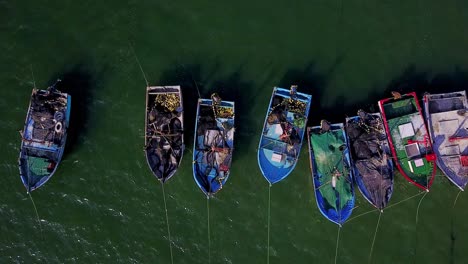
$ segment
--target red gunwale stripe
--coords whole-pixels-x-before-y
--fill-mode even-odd
[[[391,133],[390,129],[389,129],[387,120],[383,105],[387,102],[392,100],[395,101],[394,98],[386,98],[378,101],[379,108],[382,115],[384,121],[384,125],[387,132],[387,135],[394,160],[397,167],[400,173],[410,182],[416,186],[428,192],[434,180],[436,172],[436,167],[433,161],[429,162],[433,164],[433,171],[427,187],[420,184],[411,179],[405,172],[401,166],[398,160],[395,148],[392,140]],[[413,97],[416,103],[417,109],[420,116],[423,120],[425,130],[427,135],[429,135],[427,127],[421,111],[421,108],[417,99],[415,91],[401,96],[404,97],[410,96]],[[429,139],[430,150],[433,152],[432,143]]]

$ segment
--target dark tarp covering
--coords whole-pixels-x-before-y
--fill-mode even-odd
[[[389,152],[387,139],[381,118],[378,114],[366,114],[348,120],[346,128],[350,143],[351,153],[356,171],[355,175],[358,186],[365,197],[377,208],[382,209],[386,206],[393,192],[393,177],[392,164],[390,158],[387,153]]]
[[[150,108],[147,116],[148,120],[147,132],[148,142],[146,148],[146,152],[148,163],[155,176],[160,180],[165,181],[173,175],[177,169],[181,159],[183,151],[183,131],[181,119],[182,115],[181,108],[177,109],[169,109],[166,105],[168,101],[177,101],[173,103],[180,105],[180,97],[177,95],[170,94],[168,95],[159,95],[155,98],[150,96],[149,104]],[[159,103],[160,96],[166,96],[165,100],[163,100],[164,104]]]

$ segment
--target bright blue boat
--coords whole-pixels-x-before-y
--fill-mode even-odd
[[[71,104],[71,96],[55,89],[55,84],[46,90],[41,90],[33,89],[24,128],[22,132],[22,140],[19,159],[18,160],[21,180],[29,193],[45,184],[52,176],[55,172],[61,160],[64,151],[69,123]]]
[[[355,202],[355,198],[353,186],[353,171],[351,166],[350,153],[346,134],[342,123],[338,124],[330,124],[323,119],[320,126],[308,128],[308,132],[310,161],[317,204],[320,211],[327,219],[341,226],[350,216],[354,207]]]
[[[211,99],[199,99],[198,104],[195,131],[193,158],[193,174],[195,181],[201,190],[209,197],[220,191],[225,184],[230,174],[234,140],[234,102],[224,101],[216,94],[212,94]]]
[[[300,153],[312,97],[311,95],[297,92],[297,86],[291,86],[291,90],[275,87],[268,108],[258,149],[258,164],[263,175],[270,184],[270,185],[280,181],[287,177],[295,167]]]

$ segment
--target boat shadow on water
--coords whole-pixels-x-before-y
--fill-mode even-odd
[[[198,64],[192,64],[188,65],[181,65],[170,68],[163,71],[157,83],[154,85],[160,85],[164,86],[169,85],[180,85],[182,91],[184,115],[184,140],[186,148],[191,148],[187,146],[193,145],[193,134],[189,131],[194,131],[195,123],[195,109],[197,108],[198,96],[197,89],[203,89],[203,82],[201,78],[201,66]]]
[[[342,122],[343,116],[343,108],[339,107],[324,107],[321,103],[326,88],[328,84],[328,81],[334,73],[336,67],[340,65],[344,57],[340,56],[335,61],[331,67],[324,72],[319,72],[315,63],[313,62],[308,63],[304,68],[294,68],[287,70],[283,77],[281,79],[278,86],[281,87],[288,87],[291,85],[298,85],[298,90],[303,93],[312,95],[312,102],[310,108],[308,119],[307,126],[314,126],[321,122],[319,121],[324,118],[332,122]],[[335,101],[339,106],[344,100],[344,96],[340,96]]]
[[[216,92],[225,100],[235,102],[235,133],[233,161],[234,162],[241,157],[252,153],[256,150],[251,147],[252,142],[257,140],[255,121],[257,117],[252,113],[252,109],[258,96],[259,91],[254,89],[253,83],[242,78],[242,72],[240,69],[225,77],[214,81],[212,87],[211,92]]]
[[[183,97],[184,117],[185,129],[188,133],[184,134],[185,145],[189,146],[193,145],[193,133],[195,125],[195,114],[194,109],[197,109],[198,96],[198,89],[202,98],[210,98],[211,94],[216,92],[224,101],[234,101],[236,112],[235,125],[236,131],[235,133],[233,161],[250,151],[249,147],[255,138],[256,127],[254,127],[256,117],[250,112],[251,108],[255,101],[258,92],[253,89],[253,83],[243,78],[241,68],[222,78],[213,78],[214,72],[209,73],[204,76],[201,75],[204,68],[201,64],[194,64],[178,65],[162,72],[158,85],[181,85]]]
[[[62,80],[57,84],[57,89],[70,95],[72,99],[71,102],[70,125],[68,130],[67,141],[64,153],[64,159],[68,153],[72,153],[75,147],[80,144],[80,139],[88,133],[89,126],[88,122],[90,113],[90,109],[93,98],[92,88],[95,88],[96,82],[96,77],[89,71],[87,66],[79,64],[67,71],[57,73],[55,78],[48,82],[51,83],[58,79]]]

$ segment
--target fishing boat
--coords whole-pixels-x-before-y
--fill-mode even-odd
[[[55,84],[51,86],[46,90],[41,90],[33,88],[24,128],[21,132],[22,137],[20,153],[18,161],[21,180],[29,193],[42,186],[50,179],[57,169],[62,158],[65,146],[69,124],[71,105],[71,96],[66,93],[59,92],[55,87],[59,80]]]
[[[355,181],[360,191],[367,201],[379,210],[383,210],[387,205],[393,193],[393,163],[391,158],[389,145],[380,113],[367,113],[363,110],[359,110],[357,115],[346,119],[346,133],[348,137]]]
[[[183,128],[183,116],[182,95],[180,86],[149,86],[146,90],[146,106],[145,127],[146,131],[145,140],[145,153],[148,165],[155,177],[163,184],[172,177],[175,173],[180,164],[183,154],[184,149]]]
[[[400,173],[410,182],[423,190],[428,191],[434,179],[436,171],[435,161],[436,159],[424,120],[418,100],[414,92],[403,95],[393,92],[393,97],[381,100],[378,103],[388,137],[390,147],[394,161]]]
[[[457,92],[438,94],[426,94],[424,97],[424,102],[426,117],[433,146],[437,159],[437,165],[454,184],[463,191],[468,182],[468,107],[466,91]]]
[[[224,101],[215,93],[208,99],[199,99],[197,109],[195,132],[193,158],[193,172],[194,180],[208,198],[220,191],[227,181],[230,173],[234,143],[234,121],[235,115],[234,102]]]
[[[289,90],[282,88],[275,87],[270,101],[261,136],[258,149],[258,163],[262,173],[265,178],[271,185],[284,179],[291,173],[296,165],[300,152],[303,140],[306,125],[311,102],[311,95],[297,92],[297,86],[293,85]]]
[[[312,173],[317,204],[320,211],[328,220],[341,226],[350,216],[354,207],[355,202],[355,198],[353,186],[353,171],[351,167],[350,153],[347,138],[343,123],[331,124],[323,119],[320,126],[309,127],[307,130],[309,145],[310,164]]]

